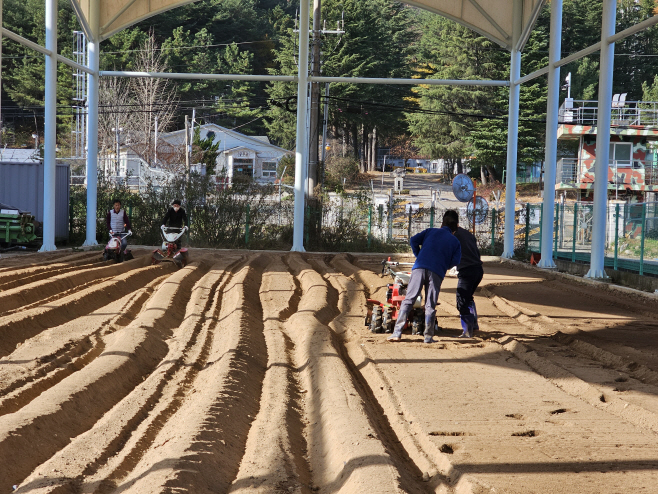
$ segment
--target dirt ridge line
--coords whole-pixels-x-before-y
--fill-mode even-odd
[[[632,298],[635,302],[639,297],[646,304],[653,305],[654,311],[650,312],[640,312],[647,317],[655,317],[655,310],[658,306],[658,294],[648,292],[624,286],[616,285],[607,281],[593,280],[570,274],[557,271],[551,271],[536,267],[524,262],[511,259],[501,258],[496,264],[502,265],[508,264],[515,268],[520,268],[534,273],[542,277],[546,280],[556,280],[561,282],[565,285],[564,288],[574,291],[580,285],[585,285],[599,290],[603,290],[615,296],[622,295],[627,298]],[[637,302],[634,306],[617,299],[617,305],[626,308],[638,311]]]
[[[69,263],[58,263],[50,266],[39,268],[28,268],[21,270],[23,272],[10,275],[8,274],[1,275],[0,282],[0,293],[7,290],[53,276],[63,274],[72,271],[79,270],[81,266],[106,265],[110,262],[101,261],[83,260]]]
[[[373,428],[389,453],[400,475],[401,486],[405,492],[429,493],[437,490],[446,491],[448,482],[439,472],[435,464],[431,461],[420,447],[409,429],[399,427],[401,421],[399,413],[391,413],[390,403],[379,395],[390,390],[390,384],[383,379],[373,361],[364,353],[366,349],[357,342],[361,341],[356,334],[354,320],[360,328],[363,319],[366,300],[363,287],[350,278],[344,276],[338,268],[345,267],[346,259],[337,259],[329,265],[324,267],[325,275],[334,286],[339,293],[340,314],[330,325],[334,331],[334,342],[351,373],[357,388],[368,410],[368,417]],[[370,375],[374,369],[377,375]],[[391,419],[400,423],[392,424]]]
[[[595,407],[619,417],[637,426],[658,433],[658,414],[647,410],[639,406],[630,403],[617,397],[607,395],[595,386],[579,378],[571,372],[541,356],[525,344],[511,337],[504,337],[497,340],[500,345],[519,359],[540,375],[554,384],[570,395],[580,398],[591,406]]]
[[[61,252],[57,254],[50,260],[32,263],[25,263],[12,266],[8,266],[0,268],[0,275],[25,268],[35,268],[42,267],[64,262],[88,259],[99,258],[100,256],[100,252],[95,252],[91,253],[89,252],[68,254],[68,253]],[[42,257],[44,253],[36,253],[35,253],[26,255],[26,257]],[[26,260],[21,254],[22,260]],[[8,260],[12,258],[7,257]]]
[[[517,321],[532,330],[538,333],[547,335],[561,330],[564,331],[564,325],[558,323],[549,317],[535,312],[510,301],[505,298],[495,294],[487,287],[480,287],[479,292],[491,300],[495,307],[512,319]]]
[[[418,424],[422,423],[404,406],[404,402],[387,377],[377,365],[365,346],[348,342],[345,346],[353,363],[365,380],[376,401],[385,413],[393,433],[399,440],[406,453],[428,481],[428,487],[437,492],[453,492],[461,494],[494,492],[491,488],[472,475],[462,473],[452,462],[449,456],[440,451],[426,432]],[[371,271],[356,266],[347,259],[336,258],[331,265],[344,274],[348,272],[353,273],[355,268],[360,271],[358,278],[369,284],[369,277],[380,277]]]
[[[295,343],[284,330],[284,323],[288,316],[294,314],[302,296],[300,283],[289,272],[283,259],[273,258],[264,271],[259,293],[263,309],[264,333],[268,359],[266,372],[264,377],[259,410],[249,432],[239,471],[229,490],[230,494],[247,493],[268,494],[272,492],[294,492],[300,494],[310,494],[312,486],[310,467],[305,458],[306,446],[303,434],[304,427],[300,413],[300,397],[302,393],[293,371],[294,365],[293,358]],[[270,444],[277,444],[273,449]]]
[[[306,307],[307,311],[301,311],[291,317],[285,326],[296,341],[296,362],[304,363],[300,376],[307,393],[305,403],[306,416],[309,423],[306,434],[310,464],[313,472],[313,481],[321,492],[400,492],[398,473],[390,456],[369,422],[365,407],[346,364],[342,359],[334,345],[332,330],[315,316],[326,303],[325,299],[318,297],[319,287],[328,283],[299,255],[290,255],[289,264],[295,275],[299,278],[304,291],[300,307]]]
[[[190,265],[174,274],[161,285],[147,304],[147,308],[130,326],[108,336],[102,358],[97,358],[81,372],[71,375],[15,413],[0,417],[0,464],[12,466],[0,471],[0,484],[10,485],[19,484],[35,468],[69,443],[71,438],[90,428],[97,420],[151,371],[166,352],[166,345],[162,339],[168,332],[166,317],[177,304],[172,299],[179,289],[183,292],[199,278],[197,266]],[[32,451],[31,455],[16,456],[15,452],[28,450]],[[41,430],[53,431],[48,435],[41,434]]]
[[[75,372],[78,372],[101,354],[105,346],[101,335],[106,335],[116,330],[126,311],[135,311],[144,304],[155,288],[166,276],[161,276],[150,282],[146,287],[125,296],[116,303],[105,306],[83,317],[83,321],[76,320],[58,327],[39,333],[38,338],[48,340],[48,346],[40,345],[35,350],[29,339],[4,361],[21,361],[22,356],[28,350],[32,353],[40,353],[39,357],[32,362],[21,365],[21,374],[0,373],[0,379],[3,387],[0,391],[0,415],[10,414],[24,406],[43,392]],[[77,334],[81,339],[58,339],[62,346],[52,346],[51,341],[57,339],[57,333],[65,333],[68,327],[81,322],[86,331]],[[119,306],[118,313],[107,314],[113,304]],[[86,317],[90,319],[89,325],[83,324]]]
[[[481,287],[480,291],[491,300],[497,308],[524,325],[542,334],[546,334],[559,343],[567,345],[575,351],[603,364],[620,368],[639,381],[649,384],[658,384],[658,372],[629,358],[607,351],[593,344],[578,339],[575,335],[581,332],[577,329],[569,331],[562,325],[548,316],[543,315],[530,310],[497,295],[486,287]]]
[[[100,267],[90,267],[54,276],[45,280],[41,280],[26,284],[0,293],[0,304],[3,313],[32,304],[40,300],[52,297],[69,290],[76,290],[81,286],[87,283],[94,283],[103,278],[114,277],[139,268],[145,265],[145,259],[137,259],[123,263]]]
[[[172,265],[150,266],[133,270],[95,285],[84,290],[67,296],[49,304],[20,312],[11,316],[0,316],[0,358],[12,353],[17,345],[34,336],[43,330],[58,326],[89,313],[133,291],[136,286],[142,286],[149,282],[162,273],[174,270]]]
[[[575,351],[602,363],[602,364],[616,368],[625,372],[635,379],[647,384],[658,385],[658,372],[629,358],[610,352],[595,345],[582,340],[574,336],[559,332],[554,335],[551,338],[560,343],[567,345]],[[636,350],[631,348],[630,350]]]
[[[202,326],[206,320],[205,313],[214,301],[214,295],[218,286],[226,276],[226,262],[215,264],[194,286],[186,308],[186,315],[180,327],[175,329],[172,338],[168,340],[169,350],[154,372],[149,375],[87,431],[74,439],[71,443],[34,471],[23,483],[30,486],[29,493],[38,494],[78,491],[84,488],[91,491],[114,485],[114,479],[121,477],[121,471],[129,470],[140,459],[142,450],[147,448],[155,435],[157,428],[165,425],[167,408],[176,400],[180,401],[181,397],[167,389],[177,388],[186,376],[177,375],[182,366],[184,375],[197,370],[194,366],[183,367],[185,357],[192,350]],[[54,469],[60,474],[54,480],[50,475]]]
[[[153,446],[143,456],[139,463],[117,488],[122,493],[142,493],[190,490],[196,493],[226,492],[238,470],[250,426],[259,409],[259,398],[266,365],[265,344],[262,332],[262,313],[259,300],[249,296],[258,290],[265,262],[264,255],[251,259],[232,276],[222,295],[219,313],[213,314],[211,322],[211,345],[206,362],[196,378],[191,393],[158,434]]]

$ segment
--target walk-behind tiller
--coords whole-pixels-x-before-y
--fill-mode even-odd
[[[179,240],[188,229],[186,225],[182,228],[168,227],[161,225],[161,234],[163,239],[162,248],[153,251],[151,264],[158,264],[161,262],[173,262],[179,269],[186,266],[188,262],[188,248],[179,248],[176,242]]]
[[[393,261],[389,259],[382,262],[382,275],[388,274],[394,279],[393,283],[387,284],[386,301],[385,303],[372,299],[367,299],[367,313],[365,321],[365,325],[370,327],[371,333],[392,333],[397,320],[401,304],[405,297],[413,263],[402,263]],[[425,320],[424,303],[420,294],[414,302],[413,308],[409,314],[403,330],[410,328],[412,335],[423,334],[425,329]],[[407,266],[409,271],[396,269]]]

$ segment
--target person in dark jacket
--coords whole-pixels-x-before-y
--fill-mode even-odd
[[[424,286],[425,292],[425,322],[424,343],[433,343],[434,325],[438,296],[446,271],[459,263],[461,256],[461,249],[459,241],[454,237],[453,232],[458,228],[458,216],[455,211],[449,210],[444,215],[441,228],[429,228],[413,236],[409,241],[416,260],[413,266],[405,298],[401,305],[393,333],[387,340],[391,342],[399,342],[401,338],[401,333],[414,303]]]
[[[483,277],[483,269],[476,238],[472,233],[458,226],[455,236],[460,242],[462,255],[461,260],[457,267],[458,271],[458,283],[456,295],[456,302],[460,315],[461,323],[463,331],[461,337],[469,338],[474,336],[475,331],[479,330],[477,319],[477,313],[473,295]]]
[[[110,236],[128,231],[131,231],[131,225],[129,217],[121,207],[121,202],[118,198],[113,201],[113,208],[109,210],[106,216],[106,225],[109,232]],[[127,244],[127,238],[121,238],[121,250],[125,251]]]
[[[166,227],[181,228],[187,225],[188,221],[185,209],[181,207],[181,200],[176,199],[172,202],[172,206],[169,208],[162,221],[162,225]],[[177,249],[181,249],[181,241],[179,238],[176,242]]]

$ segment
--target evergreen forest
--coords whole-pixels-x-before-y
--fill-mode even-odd
[[[328,99],[322,90],[321,106],[328,102],[328,133],[339,152],[359,159],[362,172],[375,169],[375,148],[386,148],[397,155],[447,159],[458,166],[468,157],[475,169],[482,168],[499,180],[506,161],[508,87],[331,84]],[[118,33],[101,44],[101,70],[153,70],[173,72],[260,74],[296,74],[298,57],[297,3],[284,0],[202,0],[158,15]],[[322,0],[322,18],[329,30],[344,20],[344,33],[322,35],[322,75],[391,78],[509,80],[509,53],[486,38],[447,19],[401,3],[384,0]],[[100,149],[112,147],[114,126],[139,128],[148,141],[157,115],[161,131],[182,128],[185,115],[195,114],[196,122],[211,122],[252,135],[267,135],[272,142],[287,149],[294,149],[296,117],[296,84],[210,80],[131,80],[103,77],[101,83]],[[4,38],[2,61],[2,145],[34,146],[32,134],[43,135],[43,92],[44,56]],[[628,93],[627,100],[658,100],[658,30],[655,26],[615,44],[614,93]],[[543,160],[547,78],[541,77],[522,85],[518,159],[521,166]],[[600,40],[601,2],[596,0],[564,0],[562,57],[576,52]],[[40,44],[45,42],[43,0],[3,0],[4,27]],[[75,85],[71,68],[60,63],[58,71],[58,147],[60,155],[69,157]],[[571,72],[571,96],[576,99],[597,99],[599,52],[560,68],[562,81]],[[522,76],[548,64],[550,1],[544,8],[522,54]],[[618,0],[617,31],[655,15],[656,0]],[[81,30],[69,1],[59,0],[59,53],[73,59],[73,31]]]

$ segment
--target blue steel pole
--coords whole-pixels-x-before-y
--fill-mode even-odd
[[[608,43],[607,39],[615,34],[616,12],[616,0],[603,0],[603,8],[601,38],[597,124],[595,174],[593,193],[593,206],[592,239],[590,268],[585,277],[595,279],[607,279],[604,267],[607,205],[610,131],[612,91],[614,60],[614,43]]]
[[[537,266],[544,268],[555,268],[556,266],[552,258],[553,244],[552,246],[553,234],[555,191],[557,155],[557,135],[559,103],[560,77],[560,69],[554,65],[561,57],[562,9],[562,0],[553,0],[551,4],[549,54],[548,90],[545,153],[545,172],[543,205],[541,259]]]

